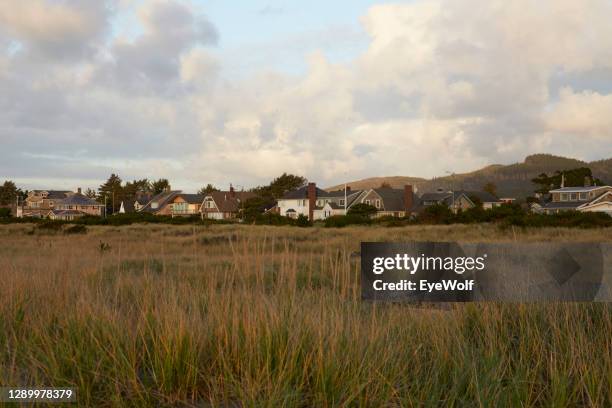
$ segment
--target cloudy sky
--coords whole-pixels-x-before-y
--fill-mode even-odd
[[[366,0],[303,1],[251,0],[0,0],[0,179],[12,179],[25,188],[97,187],[112,171],[126,179],[168,177],[176,189],[195,190],[204,184],[250,186],[264,183],[285,171],[300,174],[324,186],[348,179],[387,175],[432,176],[472,170],[488,164],[517,162],[530,153],[546,152],[590,160],[612,157],[612,1],[604,0],[496,1],[421,0],[389,3]]]

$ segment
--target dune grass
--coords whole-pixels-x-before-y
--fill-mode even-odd
[[[612,307],[607,304],[480,304],[452,305],[449,309],[419,308],[399,304],[365,303],[360,300],[357,251],[360,241],[387,240],[537,241],[546,239],[581,241],[612,241],[610,230],[499,230],[491,226],[317,229],[258,227],[232,225],[204,227],[153,225],[122,227],[90,227],[87,234],[70,235],[36,230],[27,225],[0,226],[0,386],[75,386],[80,406],[299,406],[401,406],[558,407],[572,406],[612,407]]]

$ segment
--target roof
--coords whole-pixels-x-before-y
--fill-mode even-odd
[[[47,192],[47,198],[50,199],[63,199],[72,194],[73,194],[73,192],[68,190],[33,190],[34,193],[38,193]]]
[[[152,197],[150,201],[146,203],[146,205],[139,210],[143,212],[156,213],[161,209],[172,199],[177,195],[181,193],[180,189],[173,191],[165,191]],[[157,203],[157,208],[152,208],[152,203]]]
[[[239,209],[242,202],[251,198],[256,197],[256,194],[252,192],[242,191],[236,191],[232,192],[228,191],[214,191],[204,197],[212,197],[216,205],[219,212],[237,212]]]
[[[281,199],[287,200],[294,199],[308,199],[308,186],[303,186],[301,188],[287,192]],[[316,187],[316,197],[330,197],[329,193],[323,190]]]
[[[500,202],[499,198],[488,192],[484,191],[456,191],[455,193],[455,197],[457,197],[462,194],[466,195],[469,198],[475,197],[479,199],[482,203],[489,202]]]
[[[381,197],[383,201],[384,211],[406,211],[404,198],[405,196],[405,189],[396,189],[385,187],[372,189]],[[409,209],[415,211],[420,205],[420,199],[413,191],[412,196],[412,207]]]
[[[425,193],[420,197],[421,201],[434,201],[439,202],[444,200],[449,197],[452,197],[452,192],[436,192],[432,193]]]
[[[66,198],[60,200],[57,204],[66,205],[91,206],[104,206],[100,203],[79,193],[70,195]]]
[[[201,204],[203,201],[205,196],[204,195],[196,194],[179,194],[174,198],[179,197],[186,201],[187,203],[192,204]]]
[[[585,201],[577,201],[569,202],[563,201],[565,202],[550,202],[543,205],[542,204],[542,208],[547,209],[574,209],[580,206],[581,205],[585,204]]]
[[[576,187],[567,187],[551,190],[550,189],[550,193],[557,192],[588,192],[603,188],[610,187],[608,186],[590,186],[586,187],[582,186],[578,186]]]

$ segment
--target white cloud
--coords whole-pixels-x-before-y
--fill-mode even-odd
[[[131,38],[106,38],[111,10],[133,8],[132,1],[86,2],[28,0],[20,3],[24,13],[16,16],[0,4],[0,44],[22,43],[22,51],[0,54],[0,137],[11,147],[0,152],[0,171],[18,179],[57,174],[58,179],[81,168],[85,178],[104,177],[113,170],[127,177],[170,177],[176,187],[195,188],[204,183],[251,185],[263,183],[284,171],[302,174],[322,184],[332,184],[347,178],[398,174],[418,176],[440,175],[447,171],[467,171],[492,162],[516,161],[530,153],[546,151],[594,160],[607,152],[612,140],[612,94],[609,88],[579,80],[590,72],[612,70],[612,6],[606,0],[506,1],[417,1],[406,4],[382,4],[371,8],[361,21],[370,38],[369,48],[350,63],[331,63],[321,51],[306,55],[310,68],[302,76],[256,71],[246,80],[227,80],[223,62],[209,48],[217,43],[217,28],[185,0],[145,0],[137,10],[143,30]],[[29,163],[22,155],[36,153],[54,154],[56,158]],[[53,60],[55,64],[42,70],[28,56]]]

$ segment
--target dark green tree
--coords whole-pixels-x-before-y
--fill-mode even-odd
[[[206,187],[201,188],[198,192],[199,195],[207,195],[215,191],[221,191],[210,183],[206,185]]]
[[[0,205],[11,205],[16,204],[17,198],[20,194],[20,190],[19,190],[14,182],[10,181],[5,181],[0,187]]]
[[[170,183],[169,183],[168,179],[162,178],[160,179],[152,182],[151,185],[152,193],[156,195],[171,189]]]
[[[541,175],[531,180],[538,188],[534,191],[537,193],[547,194],[550,190],[560,188],[563,179],[564,187],[572,187],[583,186],[587,183],[594,185],[604,185],[604,183],[599,179],[593,177],[591,169],[587,167],[582,167],[574,169],[558,171],[549,176],[545,173],[539,174]]]
[[[107,212],[108,214],[112,214],[119,210],[121,203],[124,198],[124,192],[121,179],[117,174],[112,174],[107,181],[99,187],[98,192],[98,201],[102,203],[106,202]]]
[[[360,216],[368,218],[377,213],[377,208],[369,204],[362,203],[358,203],[350,207],[348,211],[348,215],[353,215]]]
[[[497,196],[497,186],[492,182],[487,182],[483,187],[483,191],[487,192],[493,195],[493,196]]]

